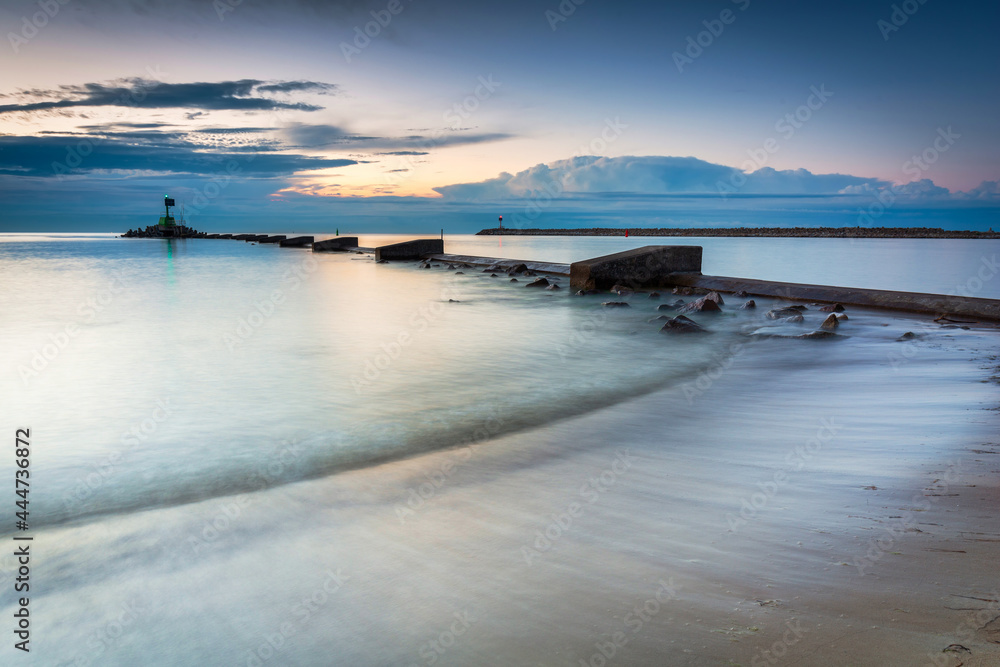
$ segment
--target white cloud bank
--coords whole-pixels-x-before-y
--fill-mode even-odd
[[[881,179],[841,174],[815,174],[805,169],[777,171],[769,166],[747,174],[735,168],[712,163],[692,157],[644,156],[603,157],[581,156],[546,164],[539,164],[513,175],[505,172],[494,178],[479,182],[457,184],[433,188],[446,199],[457,201],[490,201],[558,197],[572,197],[576,195],[767,195],[781,196],[798,195],[865,195],[891,188],[895,194],[914,197],[938,197],[951,195],[950,191],[926,179],[902,185],[894,185]],[[1000,197],[996,181],[987,181],[968,193],[956,193],[963,198],[994,199]]]

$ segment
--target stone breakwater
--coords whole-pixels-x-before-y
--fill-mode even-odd
[[[921,238],[944,239],[1000,239],[1000,233],[991,231],[986,232],[966,230],[945,230],[940,228],[910,227],[901,228],[831,227],[753,228],[739,227],[735,228],[593,228],[571,229],[483,229],[476,235],[533,236],[627,236],[690,237],[796,237],[819,238]]]

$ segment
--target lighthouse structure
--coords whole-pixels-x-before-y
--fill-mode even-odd
[[[170,212],[170,208],[176,206],[175,200],[168,195],[164,195],[163,203],[165,208],[164,215],[159,217],[158,224],[148,226],[144,229],[129,230],[121,236],[129,238],[190,238],[204,235],[185,225],[183,218],[179,225]]]

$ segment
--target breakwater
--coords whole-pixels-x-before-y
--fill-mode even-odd
[[[795,227],[791,228],[769,227],[755,228],[740,227],[736,228],[586,228],[570,229],[519,229],[493,228],[480,230],[476,235],[515,236],[607,236],[700,237],[751,237],[774,238],[916,238],[939,239],[1000,239],[1000,233],[991,230],[986,232],[967,230],[946,230],[939,228],[839,227]]]

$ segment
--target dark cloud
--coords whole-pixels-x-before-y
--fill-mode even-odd
[[[290,82],[269,82],[253,79],[215,82],[165,83],[139,78],[131,78],[108,83],[90,83],[79,85],[67,85],[54,89],[36,89],[21,91],[16,95],[22,103],[0,105],[0,113],[31,112],[59,109],[112,106],[152,109],[167,108],[252,111],[285,110],[314,111],[323,108],[312,104],[287,102],[261,96],[266,93],[310,92],[319,93],[330,93],[337,89],[335,85],[319,82],[298,81]]]
[[[286,176],[300,171],[333,168],[357,164],[354,159],[332,159],[274,152],[267,147],[258,151],[251,147],[206,153],[200,145],[182,142],[149,143],[137,145],[134,140],[118,137],[81,142],[79,138],[0,136],[0,174],[43,177],[64,174],[81,174],[107,170],[140,171],[213,175],[230,171],[242,177],[263,177]]]
[[[399,137],[382,137],[355,135],[338,126],[291,123],[282,129],[280,133],[290,147],[301,149],[314,149],[335,146],[340,148],[358,150],[390,148],[399,149],[382,155],[417,155],[426,154],[426,150],[422,151],[406,149],[429,149],[497,141],[510,138],[515,135],[504,133],[459,134],[448,131],[436,131],[429,135],[410,135]]]

